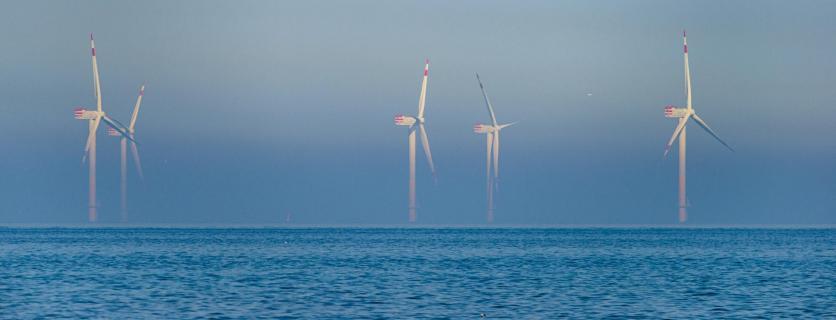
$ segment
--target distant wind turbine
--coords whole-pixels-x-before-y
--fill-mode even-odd
[[[485,133],[487,138],[486,174],[487,176],[487,222],[493,222],[494,216],[494,207],[493,200],[494,190],[499,188],[499,176],[498,172],[499,164],[500,142],[500,131],[504,128],[515,124],[516,122],[501,125],[497,122],[495,114],[480,78],[477,72],[476,76],[486,104],[491,120],[491,124],[476,124],[474,127],[474,133]],[[491,173],[491,161],[493,157],[493,165],[494,173],[492,177]]]
[[[429,60],[427,60],[425,66],[418,106],[418,113],[417,117],[398,115],[395,118],[395,124],[401,126],[408,126],[409,162],[409,222],[416,222],[416,184],[415,177],[416,129],[420,131],[422,145],[434,179],[436,178],[436,174],[433,162],[428,139],[425,127],[425,120],[424,116],[428,75]]]
[[[686,33],[683,30],[684,52],[684,64],[687,100],[687,106],[681,109],[671,105],[666,106],[664,110],[666,118],[678,118],[679,122],[672,136],[666,145],[664,155],[667,156],[675,139],[679,136],[679,191],[678,195],[679,211],[679,222],[684,223],[687,219],[686,175],[686,125],[689,119],[693,119],[696,123],[727,148],[732,151],[735,151],[724,141],[697,115],[692,107],[692,92]]]
[[[100,81],[97,63],[95,46],[92,32],[90,35],[93,73],[94,75],[94,95],[96,99],[96,110],[87,110],[81,107],[74,110],[74,115],[76,119],[83,120],[89,120],[89,132],[82,160],[83,164],[89,156],[89,196],[88,217],[90,222],[97,222],[96,184],[96,135],[99,124],[102,120],[113,129],[117,130],[120,134],[134,142],[136,141],[123,129],[125,127],[118,122],[108,117],[102,110],[102,102]]]
[[[121,151],[120,154],[120,168],[121,178],[120,182],[121,192],[121,216],[122,222],[127,222],[127,144],[129,140],[118,131],[112,128],[108,128],[108,134],[111,136],[121,137],[120,142]],[[135,138],[135,127],[139,110],[144,94],[145,85],[143,84],[140,89],[134,109],[132,113],[130,122],[128,127],[123,129],[130,137]],[[141,165],[139,153],[135,142],[131,140],[131,150],[138,175],[141,180],[143,179],[143,173]]]

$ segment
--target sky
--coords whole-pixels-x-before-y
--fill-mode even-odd
[[[407,129],[393,125],[394,115],[416,113],[424,58],[431,59],[426,115],[427,128],[439,179],[435,186],[421,150],[418,154],[418,221],[422,224],[480,224],[485,222],[485,136],[472,133],[473,123],[489,121],[474,73],[480,73],[500,122],[521,121],[502,132],[501,187],[496,196],[495,224],[674,224],[677,220],[677,154],[663,158],[663,149],[677,122],[663,117],[664,105],[685,105],[681,31],[687,28],[695,111],[736,150],[730,152],[693,124],[688,133],[688,174],[689,224],[836,224],[836,66],[831,59],[836,55],[836,1],[171,1],[3,1],[0,8],[0,110],[8,116],[0,117],[0,224],[84,224],[87,219],[87,169],[81,162],[88,124],[71,117],[75,106],[94,106],[88,35],[95,33],[105,112],[126,123],[141,83],[148,81],[137,128],[145,180],[129,171],[129,221],[140,224],[281,224],[289,213],[297,224],[401,224],[407,221]],[[100,223],[119,222],[119,139],[98,134],[98,196]]]

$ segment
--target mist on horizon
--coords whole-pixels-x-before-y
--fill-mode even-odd
[[[148,81],[137,128],[145,180],[129,170],[129,222],[140,224],[279,224],[291,214],[293,224],[398,224],[407,222],[407,131],[391,121],[396,114],[415,115],[424,59],[430,59],[426,120],[439,182],[434,184],[419,144],[417,158],[418,223],[426,224],[479,224],[485,221],[485,136],[473,133],[473,124],[490,121],[474,73],[480,73],[500,123],[521,121],[502,132],[501,187],[496,196],[496,224],[676,224],[677,155],[661,156],[677,121],[663,117],[664,105],[685,105],[681,31],[687,28],[695,110],[736,150],[731,153],[698,127],[689,124],[688,159],[689,224],[836,224],[836,89],[835,41],[828,41],[836,29],[836,3],[821,1],[631,2],[609,1],[573,2],[432,1],[335,3],[324,1],[226,3],[219,1],[75,2],[29,1],[3,4],[0,16],[0,110],[0,144],[3,148],[0,223],[82,224],[87,220],[87,167],[81,163],[88,123],[72,118],[75,106],[94,107],[88,33],[95,32],[105,112],[127,123],[140,85]],[[98,193],[100,222],[119,222],[119,140],[100,130],[98,136]]]

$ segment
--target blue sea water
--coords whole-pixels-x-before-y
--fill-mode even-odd
[[[472,318],[548,319],[565,318],[812,318],[836,318],[836,229],[674,228],[213,228],[176,229],[170,228],[0,228],[0,317],[14,319],[41,318],[301,318],[312,319],[347,318]]]

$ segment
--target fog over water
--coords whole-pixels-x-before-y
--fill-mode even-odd
[[[666,104],[685,105],[681,30],[687,28],[695,109],[737,152],[731,153],[696,126],[689,126],[688,153],[689,222],[700,224],[836,224],[836,81],[835,2],[725,1],[721,2],[661,1],[529,1],[518,3],[499,1],[284,1],[147,1],[134,3],[102,1],[19,1],[0,4],[0,140],[0,223],[74,224],[87,220],[87,168],[80,163],[88,125],[71,117],[75,106],[94,107],[88,33],[95,32],[105,112],[126,123],[141,83],[147,81],[146,95],[136,128],[146,177],[142,183],[132,170],[129,176],[130,222],[138,223],[281,224],[289,213],[296,224],[393,224],[407,221],[407,168],[406,129],[393,125],[393,115],[415,113],[424,58],[431,60],[426,119],[440,182],[435,187],[421,151],[418,155],[418,221],[422,223],[481,223],[485,221],[485,137],[472,132],[473,123],[489,121],[474,74],[481,74],[500,122],[521,121],[502,132],[501,188],[496,197],[497,224],[667,224],[676,222],[676,156],[662,159],[663,148],[676,123],[662,116]],[[101,130],[98,139],[99,220],[107,223],[119,220],[119,144]]]

